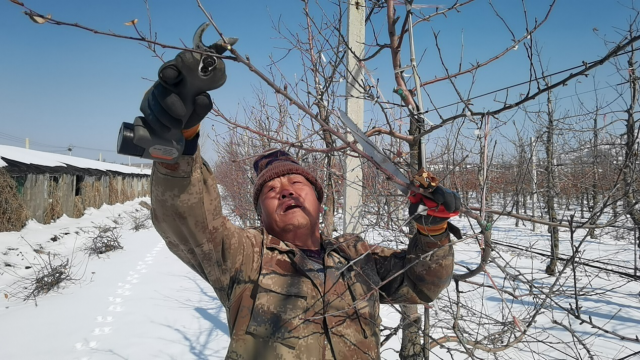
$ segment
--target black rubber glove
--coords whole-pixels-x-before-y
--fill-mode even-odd
[[[167,62],[160,67],[158,74],[158,80],[147,92],[143,98],[140,109],[144,116],[142,120],[145,127],[155,136],[160,136],[179,133],[181,131],[196,128],[211,110],[213,105],[210,97],[207,91],[214,90],[222,86],[226,80],[225,64],[221,59],[208,55],[186,51],[178,53],[175,59]],[[183,154],[192,155],[195,151],[197,143],[197,137],[195,137],[195,145],[185,147]]]
[[[216,89],[223,85],[226,78],[223,61],[218,61],[217,67],[218,73],[210,75],[211,84],[200,84],[201,80],[197,78],[199,61],[195,62],[193,58],[186,61],[180,61],[182,57],[191,58],[194,54],[187,52],[181,52],[175,59],[162,65],[158,73],[159,80],[148,90],[143,99],[140,108],[149,127],[161,133],[165,133],[173,129],[183,130],[197,126],[212,109],[212,103],[209,95],[206,91]],[[195,94],[190,90],[192,79],[197,81],[194,85],[200,88],[201,92]]]

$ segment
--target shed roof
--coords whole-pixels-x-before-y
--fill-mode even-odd
[[[151,171],[148,169],[142,169],[129,166],[98,161],[66,155],[44,152],[17,147],[4,145],[0,145],[0,167],[7,167],[10,172],[28,173],[32,171],[36,173],[42,173],[44,169],[50,172],[59,172],[70,173],[85,172],[90,173],[103,172],[118,173],[136,175],[150,175]]]

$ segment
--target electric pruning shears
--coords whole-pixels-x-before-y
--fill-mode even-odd
[[[220,87],[226,79],[224,63],[218,60],[217,55],[221,55],[237,42],[238,38],[227,38],[225,43],[221,40],[209,46],[204,45],[202,38],[205,31],[211,24],[207,22],[201,25],[196,31],[193,38],[193,51],[182,51],[172,60],[164,64],[159,70],[164,70],[168,66],[174,66],[179,71],[181,79],[171,84],[164,82],[160,73],[158,81],[170,89],[183,100],[185,108],[184,116],[181,120],[185,123],[192,112],[194,107],[193,99],[200,94]],[[182,153],[185,145],[185,139],[180,129],[172,129],[166,133],[160,133],[145,125],[144,117],[139,116],[131,123],[123,122],[118,135],[117,152],[124,155],[134,156],[161,162],[175,162]]]

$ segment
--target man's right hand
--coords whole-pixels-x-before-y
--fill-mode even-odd
[[[152,132],[160,136],[174,130],[181,130],[188,139],[196,135],[199,124],[212,109],[212,101],[207,91],[213,90],[222,86],[226,80],[225,65],[221,59],[213,59],[217,62],[206,77],[200,72],[204,62],[214,57],[188,51],[183,51],[177,55],[175,59],[167,62],[160,67],[158,74],[158,81],[145,93],[140,109],[144,116],[145,127]]]

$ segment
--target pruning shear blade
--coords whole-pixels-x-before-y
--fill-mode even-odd
[[[198,27],[194,34],[193,41],[193,48],[198,51],[209,52],[219,55],[221,55],[228,50],[238,42],[238,38],[232,37],[226,37],[226,43],[221,39],[213,44],[208,46],[203,43],[203,37],[204,33],[211,24],[209,22],[205,22]]]
[[[388,158],[362,131],[344,111],[339,110],[340,118],[342,122],[350,131],[355,140],[362,146],[363,151],[373,159],[377,164],[405,183],[409,183],[409,179],[403,174],[401,170],[392,163]],[[409,189],[406,187],[396,183],[394,183],[401,193],[402,193],[406,196],[409,195]]]

